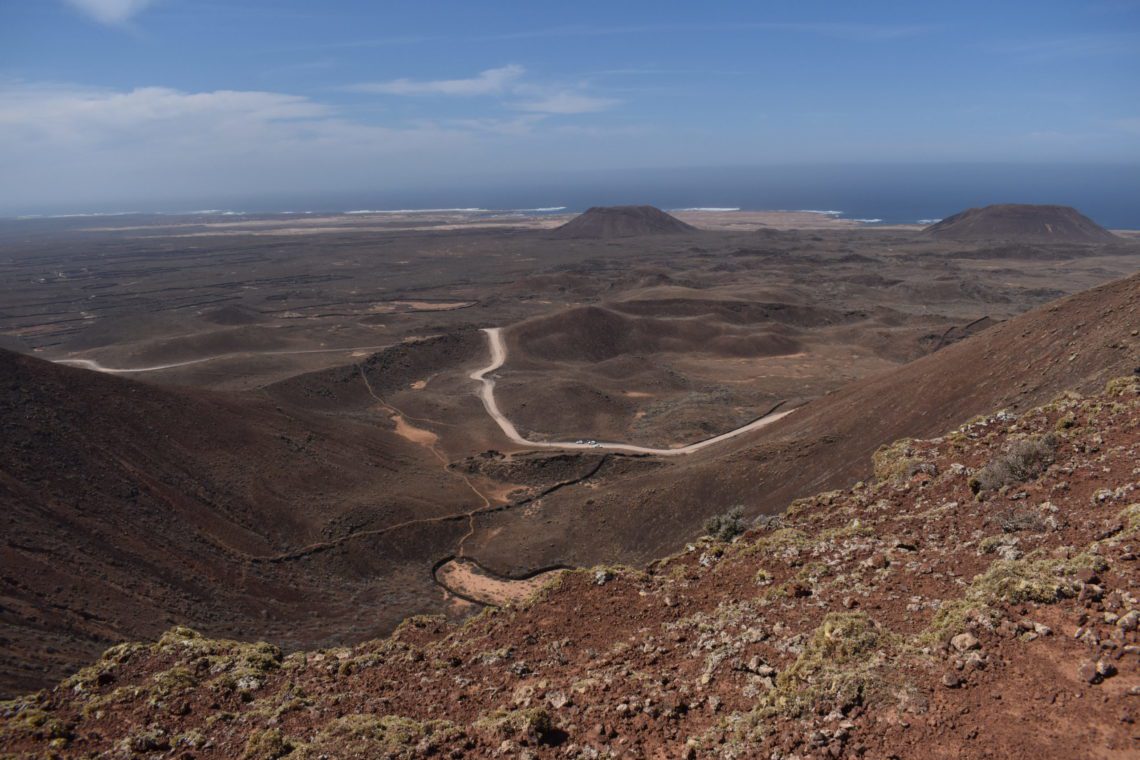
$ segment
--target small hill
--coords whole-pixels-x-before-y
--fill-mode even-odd
[[[630,206],[592,207],[582,214],[552,231],[551,236],[560,239],[610,239],[663,234],[680,234],[694,232],[696,228],[652,206]]]
[[[966,210],[942,220],[926,228],[923,233],[934,238],[958,241],[983,241],[1006,240],[1022,242],[1092,244],[1118,242],[1119,238],[1071,207],[1052,205],[1000,204]]]
[[[520,360],[531,358],[557,362],[602,362],[619,356],[663,352],[704,353],[721,356],[750,357],[787,355],[801,350],[800,343],[776,322],[761,328],[752,327],[740,328],[713,320],[675,319],[625,314],[599,306],[585,306],[535,318],[511,327],[508,337]]]
[[[875,478],[797,502],[779,519],[753,528],[728,514],[682,552],[638,570],[608,567],[556,573],[530,598],[457,626],[424,615],[410,620],[391,637],[333,650],[286,653],[270,644],[212,640],[178,626],[151,643],[121,645],[53,689],[8,702],[0,716],[0,744],[14,757],[371,758],[375,757],[552,758],[921,758],[936,757],[1034,759],[1136,757],[1140,578],[1140,509],[1133,489],[1140,436],[1140,380],[1121,378],[1088,400],[1071,396],[1020,415],[990,414],[932,440],[906,441],[875,454]]]
[[[415,479],[426,453],[370,418],[331,417],[288,406],[286,398],[169,388],[55,364],[0,348],[0,561],[4,569],[3,603],[0,614],[0,695],[33,689],[58,678],[118,640],[156,635],[174,622],[195,625],[219,635],[261,636],[292,646],[335,640],[360,640],[365,630],[337,632],[354,626],[342,610],[370,607],[365,625],[377,634],[395,625],[407,612],[393,613],[377,590],[378,580],[399,564],[398,552],[426,541],[406,532],[389,540],[378,527],[458,510],[471,499],[461,481],[420,482]],[[360,524],[371,526],[382,544],[361,543],[299,564],[264,561],[330,539]],[[363,396],[368,393],[359,371],[342,384]],[[367,585],[368,601],[352,598]],[[431,593],[430,577],[418,593]]]

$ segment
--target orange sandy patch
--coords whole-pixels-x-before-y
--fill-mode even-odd
[[[835,215],[806,211],[775,210],[771,211],[674,211],[670,213],[677,218],[695,226],[706,229],[750,231],[763,228],[784,229],[846,229],[859,228],[866,225],[851,219],[842,219]]]
[[[526,580],[515,580],[496,577],[490,574],[471,561],[463,558],[456,558],[442,566],[436,572],[436,578],[446,589],[482,603],[497,606],[523,601],[535,593],[558,570],[542,573]]]
[[[400,414],[392,414],[391,417],[396,426],[396,433],[408,440],[424,446],[431,447],[437,444],[438,440],[438,436],[431,431],[413,426]]]
[[[425,388],[427,384],[427,380],[417,380],[410,385],[412,390],[421,390]]]
[[[475,302],[439,302],[417,301],[395,301],[394,304],[416,311],[445,311],[463,308],[473,305]]]

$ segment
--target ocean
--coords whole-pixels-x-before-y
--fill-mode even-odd
[[[1072,206],[1107,228],[1140,229],[1140,165],[1021,164],[962,164],[871,164],[606,170],[468,177],[417,185],[400,184],[332,193],[200,198],[191,198],[177,204],[122,203],[106,208],[36,210],[45,214],[139,212],[184,213],[196,209],[222,209],[215,213],[307,213],[427,209],[516,210],[524,213],[577,212],[596,205],[647,204],[666,209],[710,208],[758,210],[816,210],[834,212],[840,217],[894,224],[929,223],[967,208],[997,203],[1045,203]]]

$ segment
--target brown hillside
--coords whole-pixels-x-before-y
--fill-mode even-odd
[[[698,229],[652,206],[614,206],[610,207],[593,207],[550,233],[552,237],[560,239],[606,239],[632,237],[648,235],[689,233]]]
[[[1119,242],[1119,238],[1073,208],[1065,206],[1018,204],[1000,204],[966,210],[942,220],[926,228],[924,234],[940,239],[960,241],[986,241],[1003,240],[1044,243],[1104,243]]]
[[[372,421],[325,417],[276,405],[263,397],[167,389],[0,351],[0,511],[3,515],[3,606],[0,612],[0,693],[33,688],[55,679],[115,640],[153,635],[177,620],[225,635],[268,637],[287,645],[354,639],[395,624],[406,612],[392,613],[374,576],[399,571],[400,554],[419,540],[404,532],[395,548],[386,546],[382,535],[355,555],[322,556],[308,562],[279,565],[253,561],[337,537],[340,532],[458,511],[470,502],[470,491],[454,478],[421,473],[423,450]],[[419,583],[425,598],[431,593],[431,578],[404,583],[401,595]],[[466,528],[459,523],[437,531],[442,538]],[[431,555],[431,539],[424,538],[419,549]],[[366,389],[358,375],[348,385]]]
[[[853,384],[809,403],[773,426],[682,459],[672,459],[655,472],[599,484],[585,506],[575,494],[555,494],[545,500],[545,525],[521,524],[492,514],[479,522],[481,531],[469,545],[471,554],[496,572],[511,574],[557,562],[580,566],[610,561],[647,562],[682,545],[705,518],[741,503],[750,515],[779,512],[793,499],[866,477],[871,454],[880,445],[900,438],[934,435],[987,410],[1002,408],[1022,409],[1046,401],[1065,389],[1087,390],[1102,386],[1109,378],[1140,371],[1140,279],[1138,275],[1064,299],[995,326],[899,368]]]
[[[254,324],[264,320],[263,316],[252,309],[238,305],[229,305],[203,312],[201,316],[204,321],[217,325],[230,326]]]
[[[595,306],[572,309],[552,315],[535,318],[512,328],[509,337],[522,356],[554,361],[598,362],[624,355],[671,351],[708,353],[726,356],[773,356],[793,353],[799,350],[799,344],[776,324],[764,329],[731,329],[715,322],[634,316]]]
[[[1136,504],[1135,464],[1140,456],[1140,381],[1123,378],[1087,401],[1070,397],[1034,411],[986,416],[934,440],[905,442],[876,456],[876,479],[798,502],[781,518],[734,538],[735,525],[644,571],[608,568],[555,574],[535,597],[454,627],[437,618],[412,619],[390,638],[339,649],[284,654],[272,645],[210,640],[184,628],[173,628],[155,643],[120,645],[54,689],[6,703],[0,716],[0,744],[18,757],[165,756],[212,758],[526,757],[531,758],[1007,758],[1011,760],[1136,757],[1140,652],[1140,505]]]

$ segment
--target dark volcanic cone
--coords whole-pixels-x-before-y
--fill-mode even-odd
[[[965,210],[926,228],[923,233],[940,239],[965,241],[1012,240],[1041,243],[1107,243],[1117,241],[1117,237],[1076,210],[1068,206],[1016,204],[1001,204]]]
[[[593,207],[552,232],[553,237],[563,239],[608,239],[663,234],[679,234],[692,232],[698,229],[652,206],[632,206]]]

